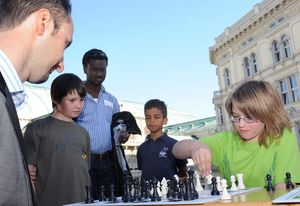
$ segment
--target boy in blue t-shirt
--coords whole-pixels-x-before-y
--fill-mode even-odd
[[[145,142],[140,145],[137,152],[137,159],[138,167],[142,172],[142,178],[149,181],[155,176],[159,182],[164,178],[171,180],[175,174],[182,178],[186,177],[187,167],[186,169],[187,159],[177,159],[172,153],[173,145],[178,141],[163,133],[163,127],[167,122],[167,108],[164,102],[160,100],[156,99],[151,99],[145,104],[144,109],[146,125],[150,131],[150,135],[147,136]]]

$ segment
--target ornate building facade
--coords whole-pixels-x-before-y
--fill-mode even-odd
[[[300,117],[300,92],[299,88],[300,56],[300,0],[263,0],[261,3],[254,5],[250,11],[230,27],[226,28],[224,32],[215,38],[215,44],[209,48],[210,62],[216,65],[216,73],[218,77],[219,91],[214,91],[213,102],[215,108],[218,131],[229,129],[231,124],[226,113],[224,105],[229,94],[242,82],[248,80],[265,80],[271,82],[277,89],[291,121],[295,132],[298,137],[298,143],[300,147],[299,133]]]

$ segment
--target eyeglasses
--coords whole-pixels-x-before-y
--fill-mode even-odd
[[[243,117],[235,115],[230,115],[229,117],[231,121],[235,123],[239,123],[241,119],[245,122],[248,123],[253,123],[257,121],[257,120],[245,117]]]

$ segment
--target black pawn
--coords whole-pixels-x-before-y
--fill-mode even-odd
[[[285,181],[286,185],[286,189],[291,190],[289,189],[294,189],[294,185],[291,180],[291,174],[288,172],[287,171]]]
[[[266,190],[269,191],[275,191],[275,189],[272,183],[272,179],[271,175],[267,174],[266,177],[266,182],[267,182],[266,186]]]
[[[90,192],[91,190],[91,186],[87,186],[85,187],[86,191],[86,197],[85,202],[86,204],[91,203],[95,202],[94,201],[92,197]]]
[[[219,195],[220,195],[220,193],[217,188],[217,182],[215,177],[212,177],[211,182],[212,180],[212,189],[211,194],[212,196]]]

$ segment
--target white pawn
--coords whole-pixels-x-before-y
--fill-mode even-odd
[[[204,190],[203,189],[203,188],[200,181],[200,177],[197,171],[194,173],[194,174],[196,181],[195,189],[198,193]]]
[[[220,176],[217,176],[216,179],[217,185],[217,189],[220,193],[222,190],[221,184],[221,180]]]
[[[221,182],[222,192],[221,199],[224,200],[229,200],[231,199],[231,195],[228,193],[227,188],[227,183],[226,179],[222,179]]]
[[[235,181],[235,176],[233,175],[230,176],[231,184],[231,188],[228,190],[233,191],[237,191],[238,189],[238,188],[235,182],[236,180]]]
[[[206,176],[206,179],[207,185],[211,185],[212,183],[212,177],[214,177],[210,174]]]
[[[236,174],[238,181],[238,189],[241,190],[246,189],[246,188],[243,182],[243,174],[241,173],[237,174]]]

